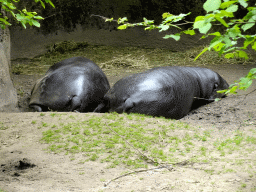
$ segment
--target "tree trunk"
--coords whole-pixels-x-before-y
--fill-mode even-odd
[[[12,80],[11,80],[9,71],[10,67],[10,35],[9,30],[8,28],[4,29],[4,30],[0,28],[0,112],[7,112],[18,111],[17,106],[17,96],[16,91],[13,86]]]

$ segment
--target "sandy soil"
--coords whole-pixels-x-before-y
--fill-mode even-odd
[[[49,129],[44,127],[38,129],[38,125],[32,124],[32,120],[39,122],[54,123],[58,124],[60,120],[57,118],[51,118],[49,112],[42,116],[38,113],[29,112],[27,105],[29,99],[30,91],[35,81],[40,76],[14,75],[13,80],[19,95],[19,106],[22,113],[0,113],[0,191],[15,192],[20,192],[45,191],[49,192],[64,191],[156,191],[256,191],[256,153],[254,151],[246,157],[245,161],[250,167],[252,174],[250,175],[246,172],[239,169],[234,172],[216,174],[222,170],[227,164],[217,160],[210,166],[215,166],[216,172],[210,174],[205,171],[210,165],[202,163],[191,164],[186,162],[173,166],[145,171],[132,174],[118,178],[122,173],[133,171],[121,166],[115,168],[107,169],[108,163],[94,162],[90,161],[82,163],[79,161],[84,158],[78,154],[75,160],[72,162],[68,156],[59,154],[47,153],[43,150],[48,145],[38,142],[42,136],[42,131]],[[227,135],[236,130],[240,130],[246,133],[250,130],[256,130],[256,91],[246,96],[244,95],[254,90],[256,87],[255,82],[248,91],[235,96],[230,96],[220,101],[202,107],[192,112],[181,120],[205,130],[210,129],[215,129],[217,136]],[[249,69],[256,66],[230,65],[225,65],[221,66],[206,66],[218,72],[222,76],[230,83],[242,76],[248,73]],[[124,70],[118,75],[114,75],[107,70],[106,73],[112,86],[119,79],[131,73],[132,72]],[[77,119],[85,119],[92,115],[100,116],[103,114],[89,114],[71,113]],[[61,118],[65,123],[73,120]],[[107,182],[108,186],[104,186]],[[115,178],[116,180],[110,181]]]

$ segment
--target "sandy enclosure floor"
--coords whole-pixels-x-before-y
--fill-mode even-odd
[[[102,116],[102,114],[63,113],[62,118],[52,118],[49,112],[42,116],[38,113],[29,112],[27,105],[29,98],[30,91],[35,81],[40,76],[14,75],[13,80],[16,88],[18,92],[22,90],[22,94],[19,94],[19,106],[22,113],[0,113],[0,189],[7,192],[38,191],[54,192],[59,191],[147,191],[256,191],[256,151],[247,152],[245,157],[242,157],[240,152],[234,153],[226,156],[226,162],[217,158],[210,163],[199,162],[197,163],[192,163],[188,161],[172,166],[171,165],[156,169],[150,164],[148,170],[128,175],[118,178],[121,174],[134,171],[123,166],[119,166],[115,168],[108,168],[108,163],[102,163],[95,161],[81,162],[84,158],[82,154],[76,154],[75,160],[71,161],[69,156],[62,154],[47,153],[43,150],[48,146],[39,141],[42,136],[42,132],[50,128],[44,127],[38,128],[38,124],[45,122],[48,124],[58,124],[62,122],[68,123],[73,121],[84,120],[92,116]],[[255,133],[256,129],[256,91],[246,96],[242,94],[228,97],[219,102],[212,103],[193,111],[187,116],[179,121],[186,122],[200,130],[211,130],[215,138],[221,138],[225,135],[232,135],[237,130],[241,131],[244,135],[256,137]],[[249,69],[256,66],[252,66],[233,65],[231,66],[206,66],[218,72],[222,76],[230,83],[242,76],[248,73]],[[106,73],[112,86],[119,79],[131,73],[125,71],[119,75],[109,75],[106,70]],[[243,164],[238,166],[234,165],[234,160],[243,160]],[[253,91],[256,87],[255,83],[246,93]],[[234,171],[225,171],[230,165]],[[171,123],[171,119],[170,122],[161,122],[167,125]],[[75,119],[65,118],[71,115]],[[36,124],[32,124],[31,121],[36,121]],[[214,172],[205,171],[214,169]],[[146,117],[145,121],[149,121]],[[156,120],[156,124],[160,120]]]

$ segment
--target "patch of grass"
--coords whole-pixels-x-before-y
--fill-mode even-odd
[[[60,53],[61,54],[68,53],[66,52],[74,51],[79,49],[83,49],[87,47],[88,47],[88,43],[86,42],[76,42],[72,40],[70,41],[66,41],[55,43],[51,45],[47,46],[48,50],[47,54],[45,55],[56,55]]]
[[[231,169],[227,169],[223,172],[225,173],[229,173],[236,172],[235,170]]]
[[[43,132],[42,142],[49,144],[48,151],[56,153],[63,153],[71,156],[75,158],[77,153],[81,153],[84,161],[108,162],[108,168],[113,168],[119,166],[126,166],[132,168],[146,168],[153,159],[154,166],[163,163],[175,163],[187,160],[196,163],[202,164],[206,163],[210,167],[205,171],[210,174],[219,173],[215,168],[215,162],[219,161],[223,164],[230,163],[229,155],[245,153],[249,150],[255,150],[256,146],[254,137],[245,135],[242,131],[238,132],[234,132],[227,135],[211,134],[214,130],[210,130],[197,129],[179,121],[174,121],[169,119],[148,117],[144,115],[134,114],[124,114],[111,113],[100,116],[88,116],[82,120],[76,120],[75,122],[67,123],[60,122],[58,125],[51,126],[51,128]],[[242,166],[247,161],[237,157],[232,166],[227,168],[223,167],[221,172],[238,172],[233,166]],[[241,156],[245,159],[245,154]]]
[[[42,127],[48,127],[48,124],[44,122],[42,122]]]
[[[256,137],[248,136],[247,135],[246,140],[247,143],[256,144]]]
[[[22,97],[23,97],[25,92],[23,88],[18,88],[17,90],[17,94],[21,96]]]
[[[207,173],[212,175],[214,172],[214,170],[210,169],[205,169],[204,171]]]
[[[197,133],[195,133],[194,136],[195,139],[203,141],[207,141],[207,137],[205,135],[201,135]]]
[[[8,126],[5,126],[3,122],[0,122],[0,130],[5,130],[9,128]]]
[[[30,123],[35,124],[36,124],[36,121],[34,120]]]
[[[50,116],[52,117],[56,116],[57,113],[51,113]]]
[[[244,183],[242,183],[241,186],[242,188],[246,188],[247,185]]]
[[[202,155],[205,156],[206,156],[207,148],[205,147],[201,147],[200,150]]]
[[[176,145],[183,140],[176,136],[169,138],[168,133],[173,130],[167,126],[155,125],[156,129],[146,130],[145,125],[142,123],[141,118],[145,119],[145,116],[137,115],[132,115],[135,117],[133,121],[129,123],[126,121],[131,118],[131,114],[122,116],[113,112],[112,114],[104,114],[105,118],[103,119],[99,117],[91,117],[84,121],[78,121],[74,123],[68,123],[57,126],[53,126],[48,130],[43,133],[42,143],[43,142],[51,144],[48,149],[49,151],[57,153],[66,151],[67,154],[84,153],[89,154],[86,155],[89,160],[94,161],[100,160],[102,162],[112,162],[110,167],[114,167],[121,164],[124,164],[128,166],[139,167],[146,167],[144,163],[145,159],[131,149],[135,148],[146,153],[157,161],[165,162],[168,161],[166,150],[168,148],[165,143],[170,143],[170,141]],[[173,124],[172,127],[180,127],[181,123],[177,125]],[[165,146],[165,149],[160,149],[156,146]],[[105,154],[111,154],[110,156]]]
[[[102,63],[101,62],[99,66],[104,69],[109,69],[121,67],[132,68],[140,68],[145,70],[150,68],[149,66],[148,59],[143,55],[142,55],[139,57],[134,56],[130,54],[128,55],[119,55],[116,57],[112,57],[114,58],[105,62]]]

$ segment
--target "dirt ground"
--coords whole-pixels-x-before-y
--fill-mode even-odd
[[[19,105],[21,113],[0,113],[0,147],[0,191],[13,192],[20,192],[45,191],[49,192],[64,191],[132,191],[140,192],[145,191],[256,191],[256,154],[254,150],[246,161],[248,164],[252,163],[251,169],[253,174],[251,176],[241,171],[216,174],[210,174],[203,170],[209,166],[205,164],[181,165],[173,167],[162,168],[140,172],[122,177],[112,181],[106,186],[104,186],[107,182],[119,176],[126,171],[132,171],[127,168],[121,166],[109,169],[107,167],[109,164],[89,161],[81,164],[78,160],[84,158],[79,156],[72,162],[68,156],[51,153],[47,153],[43,150],[47,145],[39,142],[43,132],[46,128],[38,129],[31,121],[51,123],[59,123],[60,120],[51,118],[49,113],[42,117],[39,113],[30,112],[27,106],[29,99],[30,91],[35,81],[40,76],[17,75],[13,75],[13,81],[18,93]],[[251,129],[256,130],[256,92],[244,95],[256,89],[255,81],[248,91],[235,96],[230,96],[220,101],[202,107],[192,112],[181,120],[195,126],[200,126],[201,129],[214,129],[218,130],[215,134],[227,134],[235,130],[246,131]],[[249,69],[256,66],[230,65],[224,65],[222,66],[205,66],[219,73],[230,84],[235,80],[247,74]],[[119,79],[131,73],[131,71],[124,70],[115,74],[109,75],[108,71],[105,71],[112,86]],[[73,113],[71,114],[79,119],[86,119],[89,114]],[[215,162],[217,169],[221,170],[224,166],[218,166],[217,164],[222,162]],[[100,116],[103,114],[92,114]],[[69,122],[68,118],[65,122]]]

